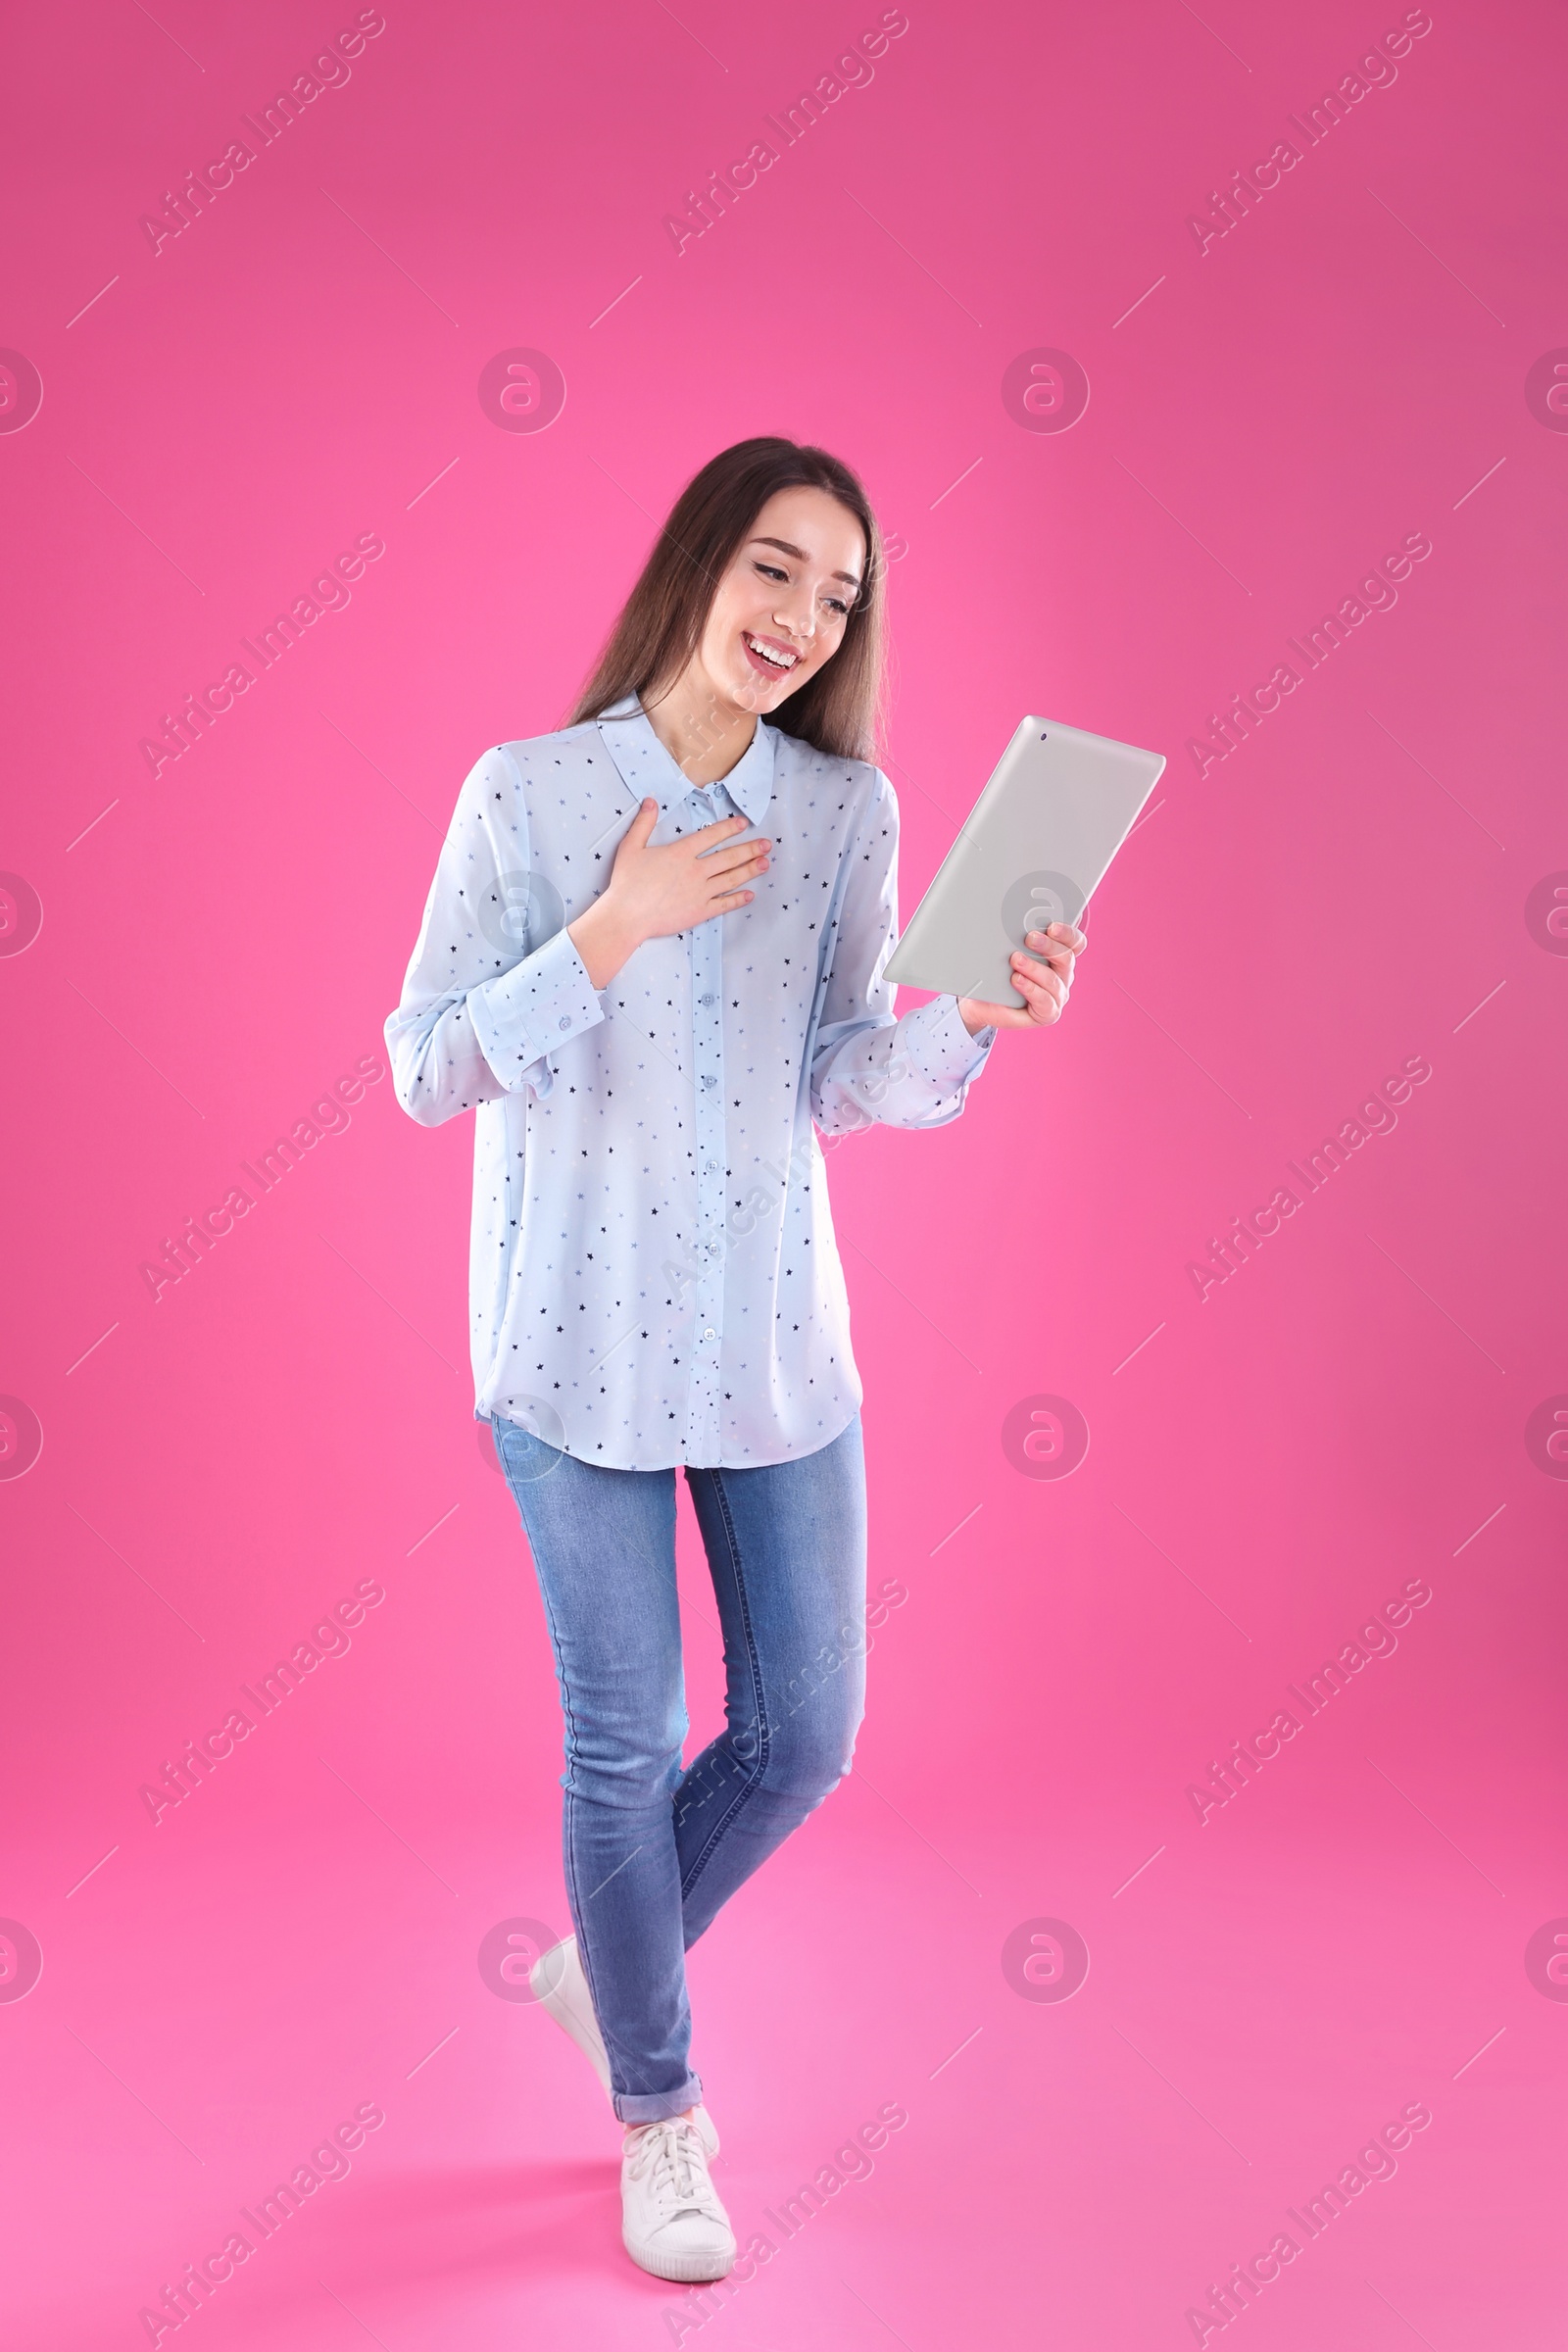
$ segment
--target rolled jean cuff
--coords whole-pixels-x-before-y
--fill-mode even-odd
[[[674,2091],[646,2094],[612,2094],[615,2115],[627,2127],[662,2121],[681,2114],[702,2102],[703,2094],[700,2079],[694,2074],[689,2074],[684,2084]]]

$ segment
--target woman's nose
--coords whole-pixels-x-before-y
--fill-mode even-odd
[[[786,635],[805,642],[814,633],[814,616],[808,604],[804,601],[797,607],[775,608],[774,624]]]

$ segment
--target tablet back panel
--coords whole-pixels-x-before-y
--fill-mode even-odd
[[[1009,953],[1023,946],[1025,932],[1060,920],[1076,922],[1165,766],[1165,757],[1036,716],[1023,719],[885,967],[891,981],[1014,1006],[1024,1002],[1009,978]]]

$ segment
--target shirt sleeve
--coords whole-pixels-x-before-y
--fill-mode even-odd
[[[503,746],[488,750],[467,773],[450,823],[399,1001],[384,1027],[396,1096],[405,1110],[421,1125],[434,1126],[477,1103],[529,1089],[546,1098],[556,1082],[550,1055],[605,1017],[604,1005],[564,926],[564,911],[554,886],[531,870],[525,791],[511,753]]]
[[[989,1025],[972,1038],[963,1023],[956,995],[942,995],[897,1018],[893,1008],[893,989],[883,976],[898,937],[897,888],[898,804],[890,780],[878,768],[874,788],[848,854],[851,862],[833,922],[826,987],[811,1067],[810,1100],[814,1123],[823,1134],[848,1133],[875,1122],[909,1128],[936,1127],[960,1115],[970,1082],[984,1069],[997,1031]]]

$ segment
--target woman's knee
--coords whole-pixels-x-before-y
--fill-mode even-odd
[[[852,1673],[847,1664],[816,1683],[809,1690],[791,1690],[769,1723],[761,1756],[761,1779],[770,1791],[819,1804],[851,1771],[856,1738],[863,1713],[863,1674]]]
[[[576,1797],[619,1809],[630,1810],[668,1799],[680,1777],[682,1747],[687,1727],[683,1716],[677,1724],[615,1727],[605,1725],[577,1726],[567,1744],[564,1785]]]

